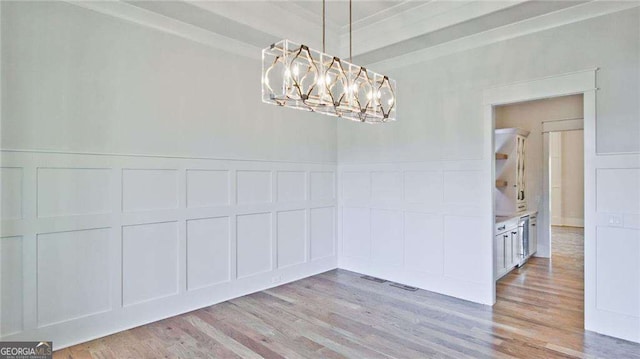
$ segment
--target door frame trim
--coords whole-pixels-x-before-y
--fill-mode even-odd
[[[596,161],[596,76],[598,68],[584,70],[520,82],[483,90],[484,135],[484,142],[483,167],[489,171],[483,197],[483,201],[490,211],[484,211],[485,223],[483,241],[490,241],[491,255],[491,260],[485,263],[492,275],[491,286],[492,304],[496,301],[495,262],[494,234],[495,210],[494,192],[495,176],[494,136],[495,118],[495,107],[508,104],[578,94],[583,94],[584,118],[583,122],[584,132],[585,188],[585,328],[594,328],[593,318],[595,307],[595,281],[596,267],[595,248],[591,248],[595,243],[596,208],[595,203],[595,176],[586,174],[595,173]],[[549,218],[539,218],[540,227],[549,227]]]

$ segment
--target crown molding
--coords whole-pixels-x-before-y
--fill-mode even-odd
[[[407,66],[456,53],[519,37],[529,34],[570,24],[609,14],[634,8],[640,6],[640,1],[619,1],[595,0],[590,2],[532,18],[448,42],[421,50],[408,53],[381,61],[365,64],[369,67],[375,66],[378,71],[386,71],[390,69]]]
[[[399,1],[395,4],[383,10],[370,15],[355,21],[351,24],[355,31],[373,24],[397,15],[401,13],[408,13],[425,5],[415,5],[416,1],[409,0]],[[339,33],[345,36],[349,31],[349,24],[342,26],[341,25]],[[442,0],[429,0],[429,3],[442,2]],[[461,3],[464,1],[456,1]]]
[[[68,3],[84,8],[131,22],[185,38],[214,48],[250,58],[259,59],[261,55],[261,49],[243,42],[220,35],[206,30],[171,18],[163,15],[152,12],[121,1],[94,1],[72,0],[64,0]]]

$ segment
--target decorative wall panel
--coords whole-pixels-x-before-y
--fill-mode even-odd
[[[109,260],[110,246],[110,228],[96,229],[54,233],[39,234],[37,240],[37,302],[38,306],[37,315],[38,325],[42,326],[70,320],[111,310],[111,269]]]
[[[208,218],[187,220],[187,284],[189,290],[195,289],[227,281],[230,279],[230,246],[229,217],[221,217],[217,218]]]

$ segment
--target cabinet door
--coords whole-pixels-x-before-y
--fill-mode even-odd
[[[522,202],[526,200],[525,195],[525,185],[526,181],[525,174],[525,145],[526,141],[525,137],[520,136],[516,136],[516,180],[515,184],[516,188],[516,194],[517,202]]]
[[[529,254],[532,255],[537,251],[537,220],[533,219],[530,223],[529,228]]]
[[[504,271],[505,269],[505,234],[500,234],[495,237],[496,245],[495,253],[496,261],[496,272],[499,277]]]
[[[503,234],[503,238],[505,249],[505,253],[504,257],[505,267],[507,270],[511,268],[513,264],[513,244],[511,238],[510,232],[506,232]]]
[[[521,248],[518,231],[517,230],[513,230],[509,233],[511,233],[512,252],[511,265],[514,266],[520,262],[520,258]]]

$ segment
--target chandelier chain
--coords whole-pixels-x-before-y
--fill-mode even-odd
[[[352,62],[352,0],[349,0],[349,61]]]
[[[326,9],[326,5],[325,0],[323,0],[322,3],[322,48],[324,53],[326,53],[325,43],[326,31],[326,26],[325,21],[326,15],[325,13]]]

